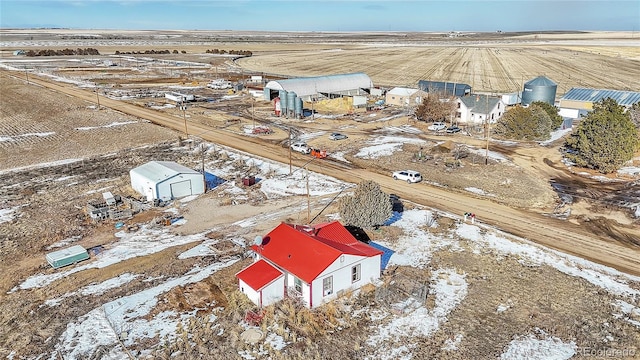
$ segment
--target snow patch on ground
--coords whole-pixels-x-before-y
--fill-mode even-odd
[[[479,226],[463,223],[456,229],[456,233],[462,238],[474,242],[477,252],[482,252],[490,249],[504,255],[514,256],[518,258],[520,263],[526,266],[538,266],[545,265],[550,266],[568,275],[583,278],[592,284],[604,289],[615,295],[628,296],[635,298],[640,296],[640,291],[629,286],[629,280],[640,281],[640,277],[625,274],[611,268],[537,245],[525,241],[517,242],[510,240],[494,232],[483,232]]]
[[[458,274],[455,269],[438,269],[432,273],[429,296],[435,296],[435,307],[431,310],[427,309],[421,301],[411,298],[403,305],[404,311],[400,314],[393,317],[388,323],[374,326],[373,333],[367,340],[367,345],[376,348],[375,355],[369,359],[397,359],[401,356],[411,358],[410,351],[416,344],[407,345],[402,350],[398,350],[407,340],[416,337],[426,337],[430,336],[439,329],[440,324],[446,321],[446,316],[467,296],[467,284],[464,274]],[[395,349],[390,354],[389,349]]]
[[[444,248],[448,247],[455,251],[460,249],[456,241],[451,238],[433,235],[426,230],[429,226],[437,227],[437,220],[434,219],[434,213],[428,210],[412,209],[401,213],[401,217],[392,224],[404,230],[404,235],[392,244],[382,240],[376,241],[381,245],[393,249],[394,253],[391,257],[389,264],[393,265],[410,266],[420,268],[424,268],[430,261],[433,253]]]
[[[143,225],[136,233],[130,233],[123,231],[119,231],[115,235],[119,240],[87,262],[82,263],[67,270],[63,270],[50,274],[42,274],[34,275],[28,278],[18,286],[13,288],[10,292],[35,288],[43,287],[72,274],[89,269],[96,268],[104,268],[110,265],[132,258],[152,254],[174,246],[190,243],[204,239],[204,233],[185,236],[178,236],[166,229],[156,229]]]
[[[488,193],[481,189],[473,187],[466,187],[465,190],[472,193],[485,196],[495,196],[495,195]]]
[[[454,338],[445,340],[444,347],[443,345],[442,350],[453,351],[457,350],[457,348],[463,337],[463,335],[461,334],[457,334]]]
[[[616,307],[622,312],[620,313],[614,313],[613,316],[617,318],[621,318],[640,329],[640,308],[624,301],[618,299],[612,304]]]
[[[0,224],[7,222],[9,222],[16,218],[20,216],[19,210],[21,206],[17,206],[10,208],[0,209]]]
[[[58,298],[45,300],[45,305],[51,306],[55,306],[61,303],[66,298],[79,294],[83,296],[99,295],[128,283],[141,276],[129,273],[125,273],[97,284],[92,284],[84,287],[75,292],[67,293]]]
[[[427,142],[421,139],[396,136],[381,136],[368,141],[371,146],[364,147],[356,154],[354,156],[367,159],[372,159],[391,155],[395,152],[401,150],[404,144],[426,144]]]
[[[569,359],[575,355],[577,347],[574,341],[567,343],[556,337],[549,336],[543,331],[539,330],[537,335],[532,334],[525,336],[519,336],[512,340],[505,351],[499,359],[506,360],[560,360]]]
[[[4,135],[0,135],[0,142],[10,141],[14,141],[20,138],[31,137],[44,137],[51,136],[57,134],[54,132],[42,132],[40,133],[28,133],[17,135],[10,136]]]
[[[77,130],[84,131],[104,128],[108,128],[126,125],[131,124],[135,124],[138,122],[136,121],[126,121],[124,122],[114,122],[106,125],[89,127],[79,127],[74,129]]]

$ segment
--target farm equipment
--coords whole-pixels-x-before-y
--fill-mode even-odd
[[[311,156],[316,157],[314,158],[322,159],[327,157],[327,153],[326,150],[312,149],[311,150]]]
[[[253,134],[261,135],[264,134],[270,134],[273,132],[270,128],[266,127],[254,127],[252,131]]]

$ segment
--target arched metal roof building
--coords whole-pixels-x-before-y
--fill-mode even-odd
[[[318,93],[350,95],[361,95],[361,89],[369,89],[373,87],[373,83],[369,76],[363,73],[351,73],[347,74],[342,74],[313,77],[308,77],[278,80],[274,80],[267,83],[265,87],[265,98],[270,101],[281,90],[289,92],[293,92],[299,97],[308,97]]]

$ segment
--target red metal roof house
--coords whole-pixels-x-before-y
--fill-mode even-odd
[[[236,274],[239,280],[240,290],[259,306],[266,306],[283,299],[285,295],[300,297],[303,303],[310,308],[315,308],[341,295],[343,291],[356,289],[379,278],[381,273],[381,256],[383,252],[355,239],[343,225],[335,221],[328,223],[311,226],[300,226],[282,223],[263,238],[261,245],[251,246],[257,255],[254,263]]]

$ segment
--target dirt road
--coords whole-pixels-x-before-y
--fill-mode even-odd
[[[640,275],[640,248],[614,242],[604,233],[597,234],[590,232],[588,228],[532,212],[510,208],[485,199],[459,193],[449,192],[440,188],[423,184],[409,184],[394,182],[388,174],[376,173],[367,169],[357,169],[344,164],[326,159],[311,162],[308,166],[309,170],[331,176],[341,180],[356,183],[366,179],[379,183],[385,191],[395,193],[407,200],[462,216],[466,212],[476,213],[478,221],[495,227],[503,231],[564,252],[615,268],[621,271],[635,275]],[[233,148],[284,163],[289,162],[289,152],[287,148],[274,145],[258,138],[244,136],[225,130],[189,123],[188,128],[190,134],[196,134],[204,140]],[[138,117],[168,128],[184,131],[184,122],[181,118],[131,104],[106,98],[101,98],[100,105]],[[91,102],[96,102],[95,92],[80,89],[73,85],[56,83],[51,80],[29,76],[30,86],[43,86]],[[294,154],[292,162],[295,167],[303,166],[310,158],[302,155]],[[640,237],[638,230],[628,230],[629,236]],[[1,76],[15,76],[4,71]]]

